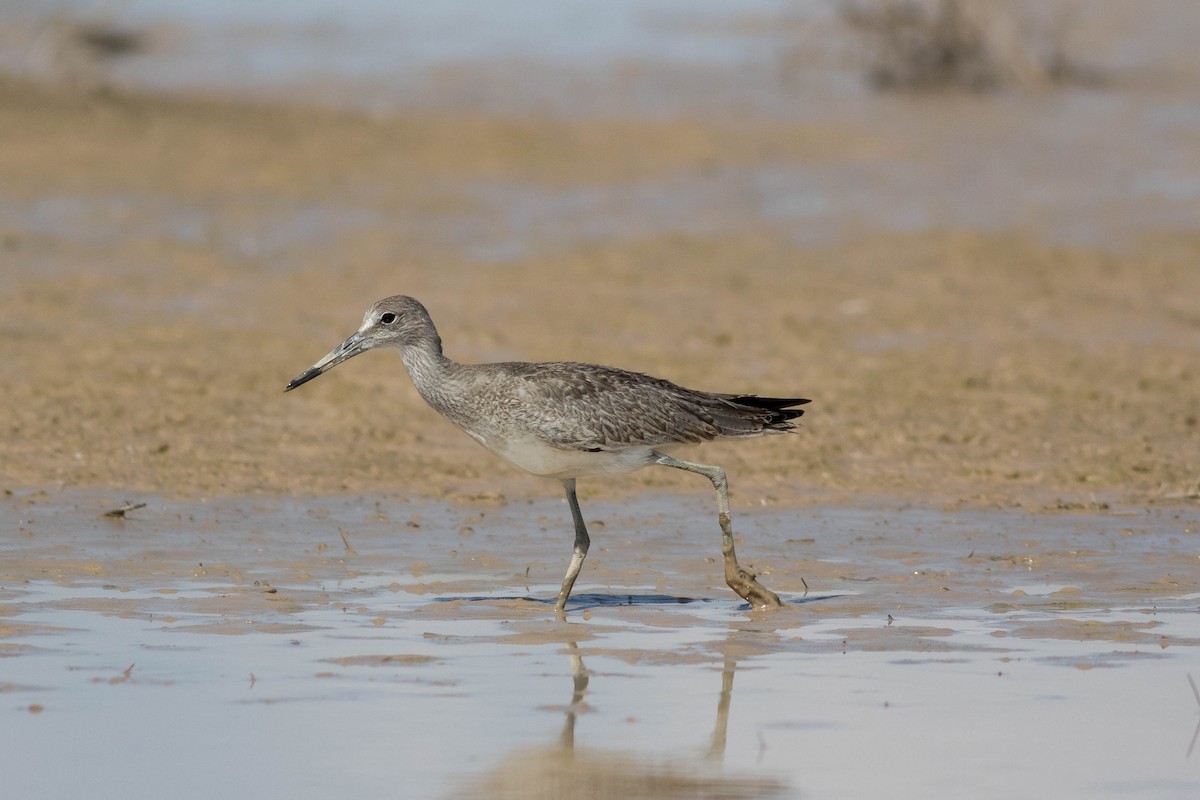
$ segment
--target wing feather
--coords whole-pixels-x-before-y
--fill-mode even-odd
[[[804,413],[793,407],[810,401],[806,399],[708,393],[685,388],[666,380],[616,368],[566,362],[532,364],[499,364],[485,393],[492,395],[492,405],[505,407],[509,425],[516,426],[556,447],[584,450],[620,450],[632,447],[699,443],[725,436],[742,437],[791,430],[796,426],[791,421]]]

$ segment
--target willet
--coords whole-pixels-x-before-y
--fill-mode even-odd
[[[668,448],[723,438],[741,438],[792,431],[807,399],[712,393],[688,389],[662,379],[606,366],[568,362],[459,364],[444,356],[441,339],[425,307],[413,297],[393,296],[376,302],[365,314],[360,329],[285,387],[288,392],[362,352],[381,347],[397,348],[418,393],[432,407],[489,450],[530,473],[562,481],[575,529],[574,551],[555,603],[561,617],[591,542],[576,497],[576,480],[581,477],[622,474],[656,464],[700,474],[711,480],[717,494],[726,583],[754,607],[779,606],[780,599],[737,562],[731,525],[727,478],[723,468],[684,461],[662,452]]]

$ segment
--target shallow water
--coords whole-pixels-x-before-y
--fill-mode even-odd
[[[469,4],[359,3],[350,10],[324,0],[278,6],[225,2],[195,5],[145,0],[122,4],[105,19],[118,26],[150,33],[146,51],[98,64],[103,80],[123,86],[329,103],[382,112],[488,113],[520,117],[697,118],[720,124],[801,125],[855,145],[824,147],[812,160],[786,158],[749,169],[736,163],[620,184],[555,187],[488,181],[430,188],[433,194],[461,193],[455,212],[400,217],[338,200],[293,209],[271,198],[269,217],[248,222],[212,203],[199,206],[156,197],[47,198],[32,207],[0,195],[0,208],[31,231],[75,229],[75,236],[101,242],[118,227],[185,241],[215,241],[232,256],[261,257],[324,243],[366,229],[390,228],[410,242],[427,242],[487,262],[666,232],[705,237],[762,228],[802,243],[839,241],[873,230],[906,231],[961,227],[989,231],[1025,230],[1055,242],[1123,246],[1139,236],[1163,230],[1195,231],[1200,194],[1195,87],[1200,68],[1189,32],[1200,22],[1196,5],[1163,0],[1132,22],[1119,4],[1106,4],[1075,20],[1070,39],[1082,61],[1107,76],[1104,88],[1064,86],[1048,91],[897,97],[870,92],[863,78],[862,43],[839,19],[834,3],[765,0],[733,9],[722,3],[525,3]],[[34,33],[0,39],[0,66],[37,75],[55,72],[43,29],[52,11],[94,20],[72,3],[51,2],[12,9],[1,23]]]
[[[133,0],[108,9],[82,8],[73,0],[42,0],[10,9],[7,16],[20,20],[59,14],[151,33],[149,48],[117,66],[118,74],[143,84],[166,88],[277,89],[336,85],[343,91],[350,89],[357,100],[412,100],[436,70],[466,64],[521,62],[591,73],[607,70],[627,61],[731,66],[761,57],[764,42],[778,46],[781,32],[737,25],[738,18],[776,17],[785,13],[820,19],[831,13],[824,3],[759,0],[741,3],[737,9],[713,0],[622,0],[610,3],[501,1],[482,4],[457,0],[439,3],[360,1],[353,4],[314,0],[282,5],[248,4],[232,0],[186,5],[168,0]]]
[[[790,604],[777,612],[755,613],[719,584],[717,535],[705,496],[648,497],[630,504],[585,503],[595,542],[567,622],[554,621],[551,601],[571,543],[562,502],[456,505],[372,497],[184,504],[150,498],[124,522],[97,517],[116,502],[93,494],[9,497],[0,580],[0,718],[7,793],[24,798],[68,797],[86,774],[91,797],[212,796],[562,796],[563,781],[585,784],[602,796],[800,797],[925,796],[1194,797],[1200,786],[1200,756],[1194,753],[1200,710],[1187,677],[1200,672],[1200,593],[1195,513],[1169,509],[1073,515],[943,511],[884,506],[866,509],[734,509],[742,555]]]

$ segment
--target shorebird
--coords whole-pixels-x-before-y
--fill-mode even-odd
[[[459,364],[444,355],[441,338],[425,307],[413,297],[398,295],[380,300],[369,308],[356,332],[285,386],[286,393],[351,358],[374,348],[396,348],[420,397],[483,446],[531,474],[562,481],[575,529],[574,551],[556,600],[556,612],[561,618],[591,543],[576,495],[577,478],[623,474],[657,464],[706,476],[716,488],[726,582],[737,594],[759,609],[781,605],[780,599],[737,562],[731,525],[727,477],[722,467],[689,462],[667,455],[665,449],[723,438],[742,438],[793,431],[808,399],[713,393],[684,388],[669,381],[612,367],[572,362]]]

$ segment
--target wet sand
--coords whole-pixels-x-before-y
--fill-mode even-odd
[[[0,792],[30,798],[63,796],[87,773],[98,797],[224,795],[564,796],[564,781],[606,797],[918,797],[1105,796],[1195,797],[1197,707],[1188,684],[1199,644],[1200,242],[1194,97],[1184,72],[1098,91],[859,100],[780,111],[790,96],[776,92],[768,113],[746,113],[731,72],[712,86],[724,109],[700,108],[713,73],[669,69],[670,84],[691,87],[660,108],[610,102],[565,113],[457,101],[368,110],[289,101],[0,79],[0,431],[0,733],[10,746]],[[285,397],[282,386],[352,331],[370,301],[402,291],[426,302],[453,357],[464,361],[570,359],[616,364],[705,389],[813,397],[799,434],[691,451],[730,472],[739,553],[789,605],[776,613],[753,613],[722,585],[713,497],[701,478],[655,469],[579,488],[594,540],[567,623],[554,622],[550,606],[570,550],[569,516],[557,485],[518,475],[423,406],[394,356],[371,353]],[[470,85],[470,69],[435,79],[432,88]],[[629,86],[668,79],[623,66]],[[139,501],[123,520],[103,513]]]

